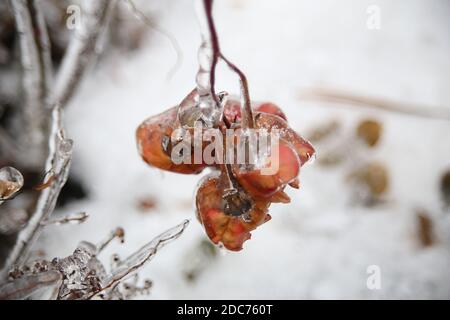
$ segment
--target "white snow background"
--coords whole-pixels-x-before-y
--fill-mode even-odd
[[[171,80],[165,79],[175,60],[174,51],[165,37],[151,30],[143,49],[127,56],[116,54],[101,62],[87,77],[65,112],[66,133],[75,143],[72,172],[88,188],[89,198],[62,207],[59,212],[72,213],[86,210],[91,216],[84,224],[48,227],[45,231],[35,249],[43,249],[49,257],[70,255],[80,240],[98,241],[118,225],[126,230],[126,244],[113,243],[101,257],[108,265],[110,255],[116,252],[123,258],[161,232],[186,218],[192,221],[183,236],[166,247],[140,273],[141,279],[148,278],[155,282],[150,294],[142,298],[159,299],[219,299],[224,298],[309,299],[450,298],[450,213],[442,209],[439,194],[439,181],[441,173],[450,167],[450,122],[355,107],[330,106],[319,102],[303,102],[298,99],[299,90],[306,87],[324,86],[414,104],[450,107],[450,4],[447,0],[407,1],[356,0],[332,1],[217,0],[214,13],[223,52],[245,72],[250,82],[251,97],[255,100],[269,100],[281,105],[295,129],[304,134],[329,119],[339,119],[350,132],[360,119],[368,117],[381,121],[384,129],[382,139],[371,155],[386,164],[390,174],[390,186],[387,204],[370,208],[353,205],[349,200],[350,191],[344,180],[343,167],[324,168],[312,163],[302,169],[300,190],[290,189],[292,204],[271,206],[272,221],[258,228],[240,253],[224,252],[213,262],[208,264],[195,282],[186,281],[183,270],[195,259],[198,242],[206,237],[194,214],[193,201],[195,187],[200,177],[171,174],[147,166],[137,154],[134,129],[146,118],[177,104],[194,87],[200,34],[192,0],[158,1],[136,1],[140,9],[158,16],[160,26],[174,35],[182,48],[183,62]],[[437,241],[433,246],[422,248],[417,235],[415,208],[425,208],[431,215]],[[218,89],[238,93],[238,80],[224,66],[218,70]],[[370,30],[366,27],[367,7],[374,4],[381,8],[381,30]],[[381,290],[369,290],[366,285],[368,265],[378,265],[381,269]],[[146,214],[137,209],[137,201],[151,195],[158,200],[158,207]]]

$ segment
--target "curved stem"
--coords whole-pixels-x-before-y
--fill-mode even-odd
[[[213,0],[203,0],[204,4],[207,21],[208,27],[209,32],[210,30],[210,40],[212,47],[213,54],[211,64],[210,81],[211,89],[211,93],[216,103],[217,108],[221,106],[215,93],[215,72],[220,53],[220,48],[217,33],[215,27],[214,21],[212,15],[212,10]]]
[[[220,57],[228,66],[231,70],[237,74],[240,79],[241,92],[242,116],[242,127],[245,129],[250,128],[254,128],[254,122],[253,111],[251,107],[251,102],[249,93],[248,82],[246,77],[244,73],[234,64],[230,61],[221,53]]]
[[[207,50],[209,45],[211,47],[211,51],[209,77],[209,93],[214,99],[217,108],[220,108],[220,103],[215,92],[215,74],[216,68],[219,58],[223,60],[233,72],[237,74],[240,79],[242,112],[242,127],[245,129],[250,128],[254,128],[254,120],[251,105],[247,79],[244,73],[233,63],[226,58],[221,52],[217,34],[212,13],[213,0],[202,0],[202,4],[204,11],[206,20],[202,27],[203,37],[203,44],[200,50]],[[199,74],[205,71],[200,64]]]
[[[217,34],[212,13],[213,0],[201,0],[204,13],[205,20],[201,27],[203,41],[202,46],[200,49],[205,51],[205,55],[208,55],[209,46],[212,50],[208,68],[210,70],[206,70],[200,61],[199,75],[200,74],[207,72],[209,73],[209,81],[207,90],[209,95],[210,95],[216,104],[216,108],[220,108],[221,106],[220,102],[216,94],[215,89],[215,73],[220,54],[220,48]],[[199,89],[203,89],[199,83],[198,85]],[[199,55],[203,54],[199,51]]]

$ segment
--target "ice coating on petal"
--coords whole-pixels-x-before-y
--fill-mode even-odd
[[[262,169],[258,169],[250,171],[242,171],[239,166],[233,166],[234,171],[237,179],[244,189],[251,193],[254,196],[258,198],[270,198],[276,193],[282,190],[288,184],[296,180],[300,171],[300,162],[297,154],[291,146],[283,140],[279,141],[277,157],[271,157],[269,161],[277,163],[271,163],[268,165],[274,165],[277,170],[272,174],[263,174]],[[277,202],[285,202],[288,200],[280,198]]]
[[[138,128],[136,132],[137,145],[140,154],[144,161],[153,166],[163,170],[185,174],[196,174],[202,171],[206,165],[203,164],[194,164],[192,160],[190,165],[184,163],[178,164],[174,164],[171,158],[171,152],[172,148],[171,137],[176,125],[178,107],[174,107],[160,114],[151,117],[144,121]]]
[[[289,126],[286,121],[279,117],[271,114],[265,113],[257,113],[255,116],[255,121],[258,128],[265,128],[269,131],[272,131],[272,129],[280,129],[280,137],[292,145],[296,151],[301,161],[302,165],[308,162],[312,158],[315,153],[315,150],[311,144],[305,139],[292,129]]]

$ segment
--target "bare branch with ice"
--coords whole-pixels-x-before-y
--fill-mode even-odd
[[[118,263],[117,267],[112,271],[110,276],[103,282],[102,289],[90,296],[89,299],[101,293],[105,293],[108,294],[117,284],[133,275],[154,257],[158,251],[160,249],[172,241],[180,237],[187,227],[190,221],[186,220],[180,224],[166,231],[155,238],[136,252],[124,260]]]
[[[109,235],[106,240],[97,245],[83,240],[71,255],[61,259],[55,258],[51,261],[41,260],[35,261],[23,266],[16,266],[9,274],[11,280],[0,287],[0,299],[23,299],[28,297],[49,299],[70,300],[99,298],[106,299],[119,299],[130,298],[136,295],[148,292],[152,284],[151,280],[145,280],[142,286],[138,285],[138,272],[148,263],[163,246],[176,239],[184,232],[188,224],[188,220],[164,232],[123,261],[118,263],[109,273],[97,257],[100,252],[117,236],[123,236],[123,228],[118,228]],[[131,282],[125,282],[132,277]]]
[[[99,40],[105,33],[113,10],[116,3],[116,0],[84,0],[82,6],[82,19],[79,27],[75,29],[74,33],[67,49],[60,68],[56,77],[55,89],[51,101],[60,105],[65,106],[72,96],[77,88],[84,73],[92,60],[93,56],[97,55],[100,51],[98,46]]]
[[[42,293],[39,292],[46,290],[45,299],[55,300],[58,294],[59,287],[61,286],[62,280],[61,274],[55,270],[52,270],[44,272],[38,274],[26,275],[14,281],[7,283],[0,287],[0,300],[24,299],[36,294],[40,293],[42,298]]]
[[[61,122],[59,105],[53,109],[52,118],[52,128],[49,143],[49,154],[46,165],[45,170],[51,173],[54,179],[50,185],[41,192],[38,201],[37,206],[26,227],[19,233],[17,241],[6,262],[0,274],[0,279],[5,279],[10,269],[15,265],[21,265],[26,261],[29,250],[39,235],[42,228],[42,222],[46,220],[54,210],[59,193],[67,180],[71,161],[72,149],[72,140],[66,139]]]
[[[77,223],[77,224],[85,222],[88,218],[89,216],[86,212],[83,212],[79,213],[67,215],[61,218],[56,219],[52,219],[44,221],[41,224],[45,226],[52,225],[59,225],[71,223]]]
[[[50,45],[44,19],[37,0],[28,1],[24,0],[11,0],[16,25],[19,35],[20,55],[23,72],[22,80],[24,93],[24,103],[23,112],[24,122],[26,127],[24,139],[24,143],[29,156],[23,159],[27,164],[35,167],[41,165],[45,158],[45,141],[47,125],[47,116],[50,111],[47,99],[51,82],[52,70],[50,55]]]

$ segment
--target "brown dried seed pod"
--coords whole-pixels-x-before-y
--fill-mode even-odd
[[[450,207],[450,170],[448,170],[442,175],[441,179],[440,188],[442,196],[443,202],[444,200],[445,205]]]
[[[357,136],[361,139],[370,147],[374,147],[378,142],[380,138],[381,134],[382,126],[378,121],[370,119],[362,121],[358,126],[357,129]]]
[[[418,234],[420,242],[422,246],[427,247],[433,245],[434,241],[433,228],[433,223],[428,213],[424,210],[418,210],[417,212]]]
[[[383,164],[375,162],[367,164],[360,168],[350,174],[350,178],[360,184],[366,187],[374,197],[380,196],[386,192],[388,188],[389,184],[389,175],[387,169]]]

